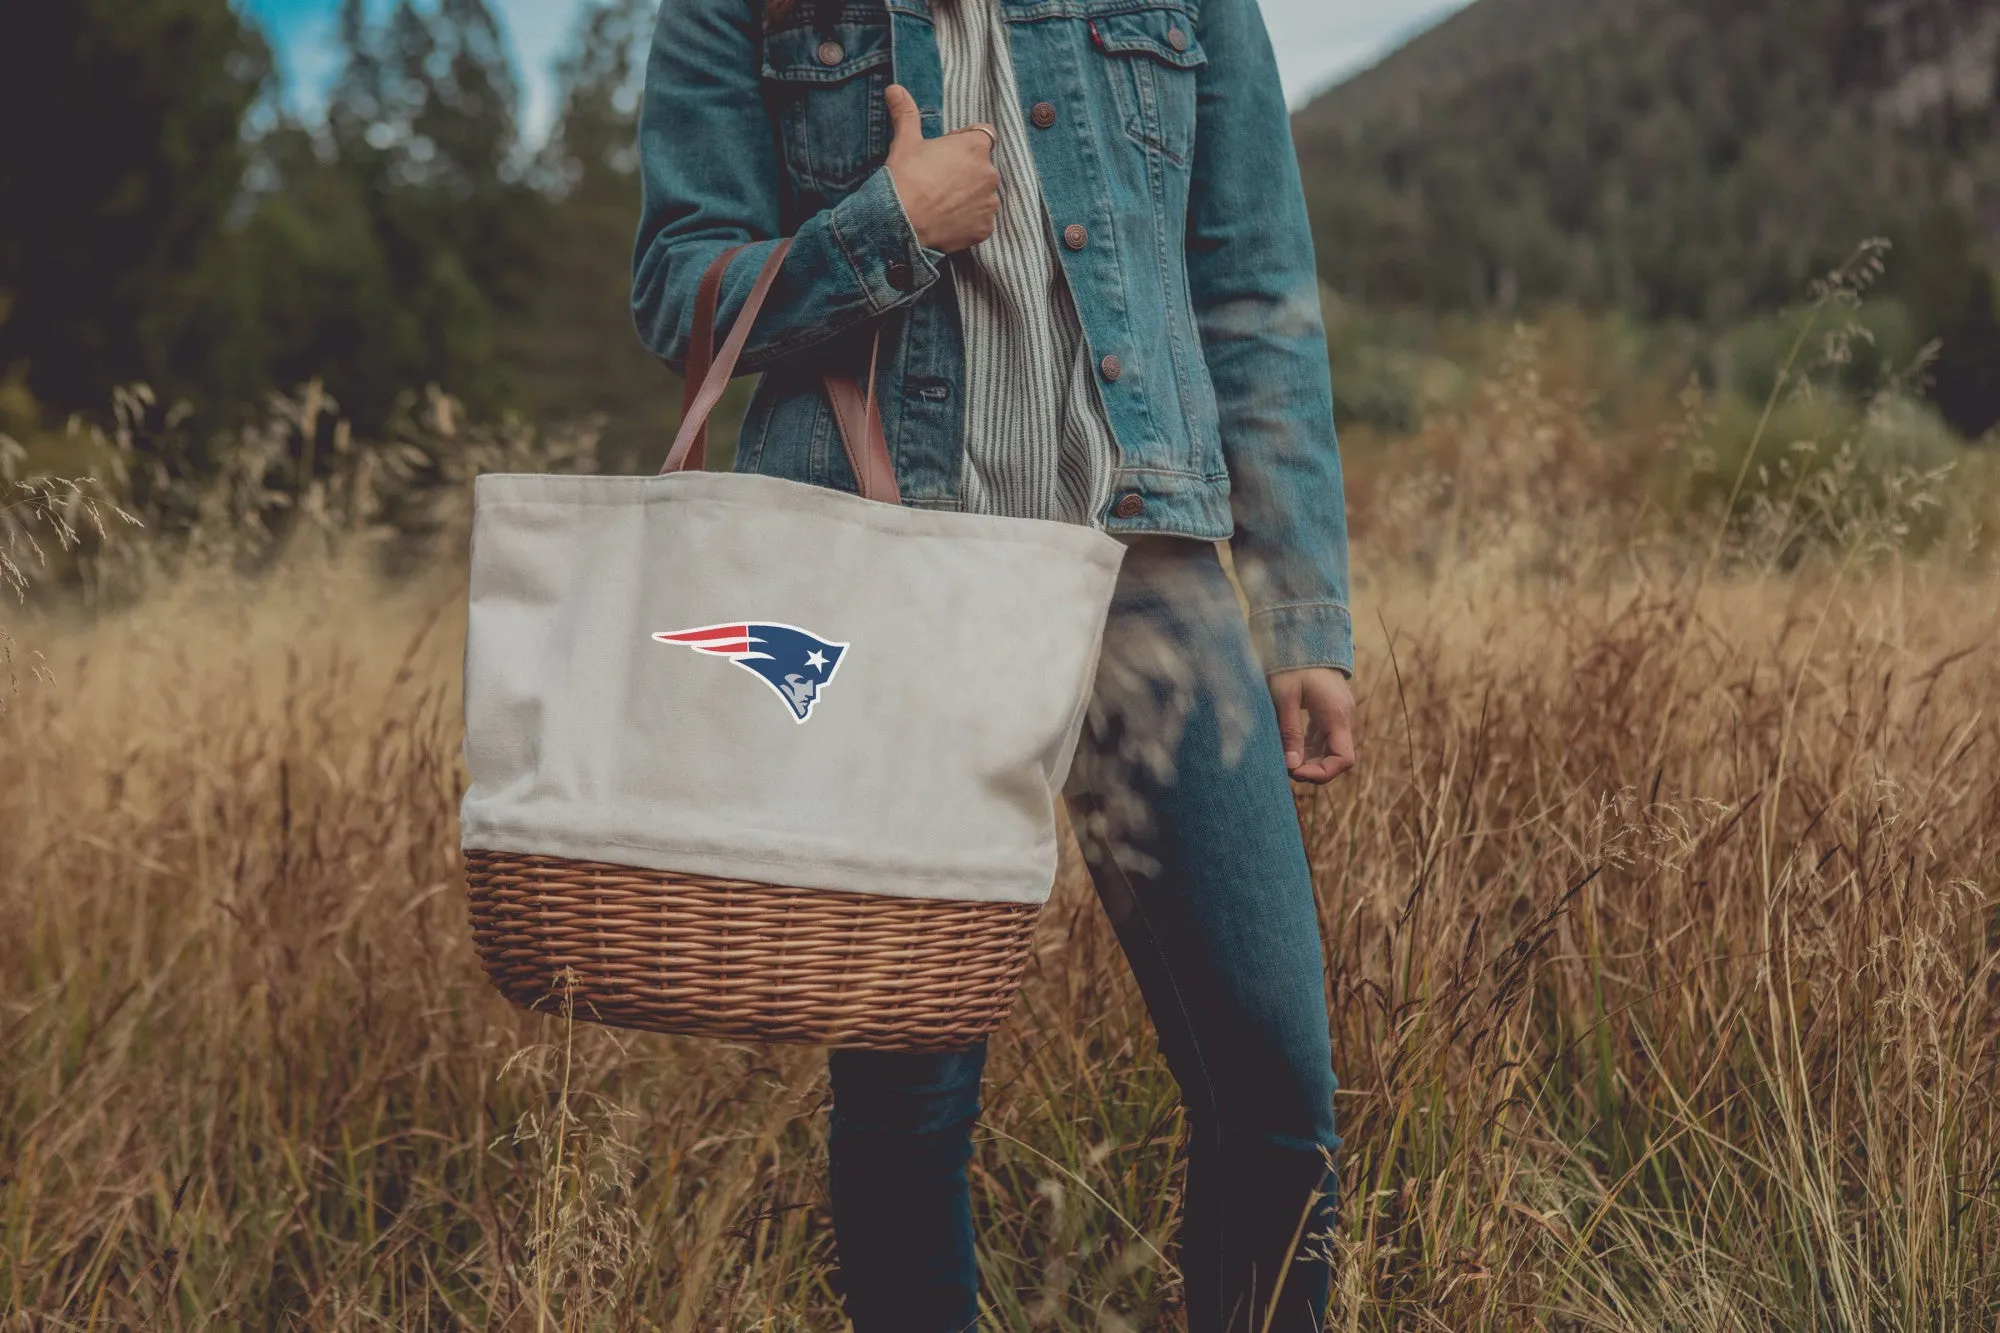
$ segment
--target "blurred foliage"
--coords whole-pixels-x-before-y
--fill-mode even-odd
[[[637,193],[633,153],[635,52],[653,7],[644,0],[596,0],[585,8],[561,68],[560,117],[540,152],[523,145],[519,86],[488,0],[401,1],[378,20],[360,0],[342,0],[337,28],[342,69],[315,124],[287,113],[263,36],[228,0],[88,0],[22,8],[0,50],[0,115],[41,132],[0,138],[0,430],[27,439],[80,412],[103,421],[115,387],[144,382],[164,405],[195,404],[190,435],[232,430],[261,415],[266,398],[319,382],[357,432],[380,438],[421,405],[423,385],[444,386],[482,419],[516,410],[540,420],[597,418],[622,453],[635,453],[671,421],[669,383],[632,335],[626,296]]]
[[[252,151],[241,131],[272,77],[269,49],[224,0],[67,0],[63,3],[9,5],[0,50],[0,247],[0,381],[9,385],[8,416],[25,414],[27,391],[59,411],[100,407],[114,384],[140,379],[205,391],[235,388],[252,341],[230,314],[241,275],[227,241]]]
[[[2000,340],[1991,263],[2000,228],[2000,17],[1990,0],[1787,0],[1751,5],[1722,0],[1482,0],[1298,113],[1294,128],[1311,195],[1324,279],[1344,296],[1359,303],[1502,313],[1566,302],[1656,321],[1684,320],[1718,330],[1782,306],[1861,236],[1884,235],[1899,243],[1889,288],[1907,304],[1910,338],[1941,342],[1931,397],[1948,421],[1974,438],[2000,421]]]
[[[521,419],[592,433],[606,467],[630,472],[658,462],[676,419],[674,385],[632,334],[627,297],[637,191],[634,127],[651,0],[588,0],[558,70],[557,114],[543,143],[526,142],[520,88],[489,0],[340,0],[338,77],[309,121],[288,111],[264,37],[230,0],[79,0],[19,8],[0,47],[0,117],[33,131],[0,136],[0,434],[26,442],[28,470],[75,469],[73,415],[116,434],[114,392],[140,384],[175,445],[147,459],[192,486],[224,472],[236,443],[310,395],[315,432],[293,431],[286,467],[308,484],[329,465],[337,422],[365,441],[388,441],[441,390],[481,421]],[[1898,238],[1898,264],[1844,337],[1848,361],[1826,380],[1857,410],[1896,372],[1961,434],[1975,438],[2000,421],[2000,308],[1986,247],[2000,213],[1991,102],[1903,104],[1953,49],[2000,51],[2000,14],[1965,0],[1907,0],[1932,46],[1850,0],[1735,7],[1717,0],[1482,0],[1299,114],[1296,125],[1327,271],[1336,399],[1344,431],[1406,437],[1455,409],[1500,362],[1520,312],[1531,311],[1599,415],[1657,421],[1688,372],[1716,390],[1761,402],[1805,314],[1781,312],[1826,258],[1871,231]],[[714,455],[725,466],[741,387],[726,401]]]
[[[1923,347],[1908,305],[1892,298],[1866,302],[1831,327],[1810,308],[1795,309],[1745,322],[1717,339],[1711,358],[1711,372],[1718,386],[1760,404],[1777,388],[1792,348],[1803,334],[1816,343],[1815,357],[1822,369],[1822,385],[1838,388],[1854,399],[1866,398],[1900,375],[1905,377],[1922,358]]]
[[[1930,396],[1945,417],[1970,436],[2000,428],[2000,287],[1991,268],[1981,261],[1972,224],[1962,211],[1946,206],[1927,216],[1916,238],[1916,252],[1907,287],[1914,321],[1921,337],[1936,341],[1936,354],[1930,370]]]

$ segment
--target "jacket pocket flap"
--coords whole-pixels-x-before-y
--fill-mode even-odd
[[[887,25],[843,24],[826,33],[809,26],[768,34],[763,45],[763,76],[768,80],[804,84],[835,84],[889,63],[893,57]]]
[[[1198,68],[1207,65],[1207,57],[1195,38],[1193,21],[1183,12],[1172,9],[1151,9],[1098,17],[1092,20],[1100,49],[1115,55],[1147,55],[1167,65],[1183,69]]]

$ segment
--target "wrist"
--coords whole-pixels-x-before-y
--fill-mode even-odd
[[[943,256],[923,245],[911,225],[887,171],[882,170],[829,211],[829,223],[839,250],[852,268],[853,278],[876,313],[883,313],[908,303],[939,279]]]
[[[906,225],[920,246],[928,250],[937,249],[931,244],[933,233],[927,217],[920,216],[919,211],[912,209],[893,166],[885,165],[884,170]]]
[[[1338,677],[1345,681],[1352,681],[1352,671],[1348,667],[1327,663],[1273,669],[1266,673],[1267,680],[1275,682],[1291,678],[1304,677],[1324,673]]]

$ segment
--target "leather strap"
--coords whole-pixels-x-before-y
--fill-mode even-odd
[[[902,503],[892,460],[889,454],[876,389],[881,337],[878,329],[871,348],[869,378],[865,393],[854,378],[829,374],[823,379],[860,493],[867,499],[898,504]]]
[[[710,370],[713,358],[715,326],[721,285],[729,264],[746,246],[736,246],[725,251],[706,271],[698,290],[690,348],[683,385],[682,421],[692,415],[694,401]],[[697,432],[685,465],[687,470],[704,470],[706,462],[707,424],[704,419]]]
[[[692,399],[686,403],[678,434],[661,470],[662,475],[688,469],[696,438],[705,436],[707,420],[728,386],[757,315],[769,293],[791,243],[783,239],[773,247],[731,331],[710,367],[701,375]],[[712,274],[718,288],[734,252],[719,255],[704,278],[704,286]],[[690,364],[689,381],[694,381],[696,367]]]
[[[719,352],[712,351],[721,284],[730,263],[744,247],[735,247],[718,256],[705,273],[697,294],[696,323],[690,347],[681,425],[661,474],[699,468],[704,464],[707,420],[729,384],[755,321],[770,292],[792,242],[783,239],[774,246]],[[823,379],[859,491],[865,498],[885,503],[902,503],[887,445],[876,390],[880,335],[876,332],[866,391],[853,377],[828,374]]]

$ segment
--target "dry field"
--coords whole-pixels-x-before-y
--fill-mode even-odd
[[[1904,485],[1816,472],[1725,528],[1656,521],[1651,474],[1535,374],[1520,369],[1468,419],[1438,427],[1392,464],[1355,451],[1364,761],[1357,777],[1299,802],[1318,875],[1344,1130],[1339,1329],[1999,1329],[2000,1299],[2000,598],[1963,551],[1965,477],[1949,481],[1948,523]],[[824,1206],[823,1062],[816,1053],[617,1034],[512,1012],[484,986],[470,950],[456,867],[458,576],[379,583],[355,560],[299,552],[259,581],[190,576],[95,620],[15,619],[53,677],[24,683],[0,724],[0,1328],[838,1330],[834,1262]],[[1175,1095],[1109,931],[1073,869],[1045,919],[1032,983],[995,1053],[975,1172],[993,1329],[1175,1329],[1172,1238],[1179,1196]]]

